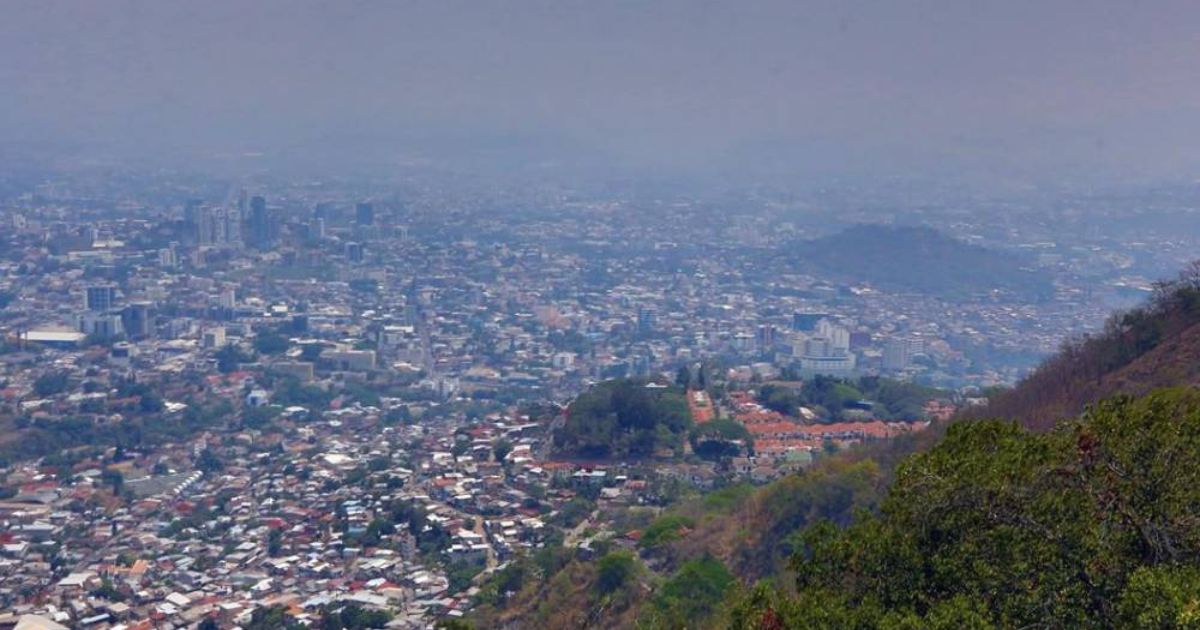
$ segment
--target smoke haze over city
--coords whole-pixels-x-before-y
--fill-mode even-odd
[[[1134,2],[1069,0],[997,2],[690,2],[354,2],[277,1],[119,2],[8,2],[0,10],[0,133],[12,143],[52,154],[157,157],[183,163],[230,154],[261,153],[266,160],[303,152],[334,165],[354,162],[393,164],[424,159],[544,162],[579,172],[599,166],[656,174],[733,174],[739,177],[831,175],[1037,176],[1148,178],[1190,177],[1200,165],[1200,36],[1200,5],[1188,1]]]

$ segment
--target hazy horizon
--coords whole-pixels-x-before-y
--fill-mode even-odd
[[[39,148],[48,153],[159,157],[181,162],[252,152],[269,158],[297,154],[327,156],[332,168],[352,162],[426,160],[541,163],[583,171],[611,166],[654,174],[729,174],[748,177],[799,174],[1191,178],[1200,168],[1200,5],[1190,2],[1127,3],[1108,0],[981,3],[793,2],[514,2],[510,3],[257,1],[117,2],[11,2],[0,7],[0,76],[8,96],[0,101],[0,132],[11,146]]]

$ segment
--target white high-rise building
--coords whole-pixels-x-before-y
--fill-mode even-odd
[[[810,332],[798,332],[792,337],[793,356],[798,359],[802,371],[813,374],[843,375],[853,371],[856,366],[856,356],[850,352],[850,334],[848,330],[827,318],[822,318]]]

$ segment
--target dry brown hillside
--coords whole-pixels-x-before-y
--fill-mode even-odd
[[[1019,420],[1024,425],[1037,430],[1047,430],[1061,419],[1077,415],[1088,405],[1116,394],[1143,394],[1156,387],[1200,383],[1200,264],[1195,263],[1175,281],[1161,283],[1145,306],[1112,316],[1101,333],[1066,343],[1060,352],[1046,361],[1032,374],[1012,389],[993,397],[987,406],[969,413],[967,417],[995,417]]]

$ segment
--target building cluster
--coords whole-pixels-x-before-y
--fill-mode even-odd
[[[1095,250],[1039,245],[1040,263],[1059,272],[1056,298],[1038,305],[991,298],[953,302],[927,296],[891,294],[780,263],[774,251],[830,222],[828,215],[807,225],[772,210],[740,215],[691,199],[573,193],[540,189],[469,194],[425,180],[408,182],[404,195],[304,181],[228,189],[205,181],[163,181],[141,193],[57,179],[0,204],[0,412],[4,499],[0,505],[0,624],[22,628],[192,628],[209,619],[226,628],[247,623],[256,611],[280,606],[301,622],[319,619],[330,606],[353,605],[390,614],[390,627],[419,627],[466,612],[484,581],[516,556],[556,543],[588,550],[605,526],[594,513],[565,525],[563,513],[582,498],[601,508],[661,505],[677,485],[706,489],[731,478],[765,481],[807,465],[827,450],[924,429],[919,417],[891,423],[865,416],[827,424],[810,409],[788,418],[737,392],[775,378],[885,376],[963,390],[1012,381],[1063,338],[1094,326],[1110,304],[1073,288],[1080,260],[1095,260]],[[693,457],[652,463],[556,461],[549,439],[567,401],[599,380],[629,376],[672,380],[680,368],[729,380],[733,394],[714,398],[694,381],[687,402],[695,423],[735,419],[752,440],[721,466]],[[948,418],[955,406],[937,399],[926,404],[924,418]],[[1126,286],[1137,275],[1121,267]]]

